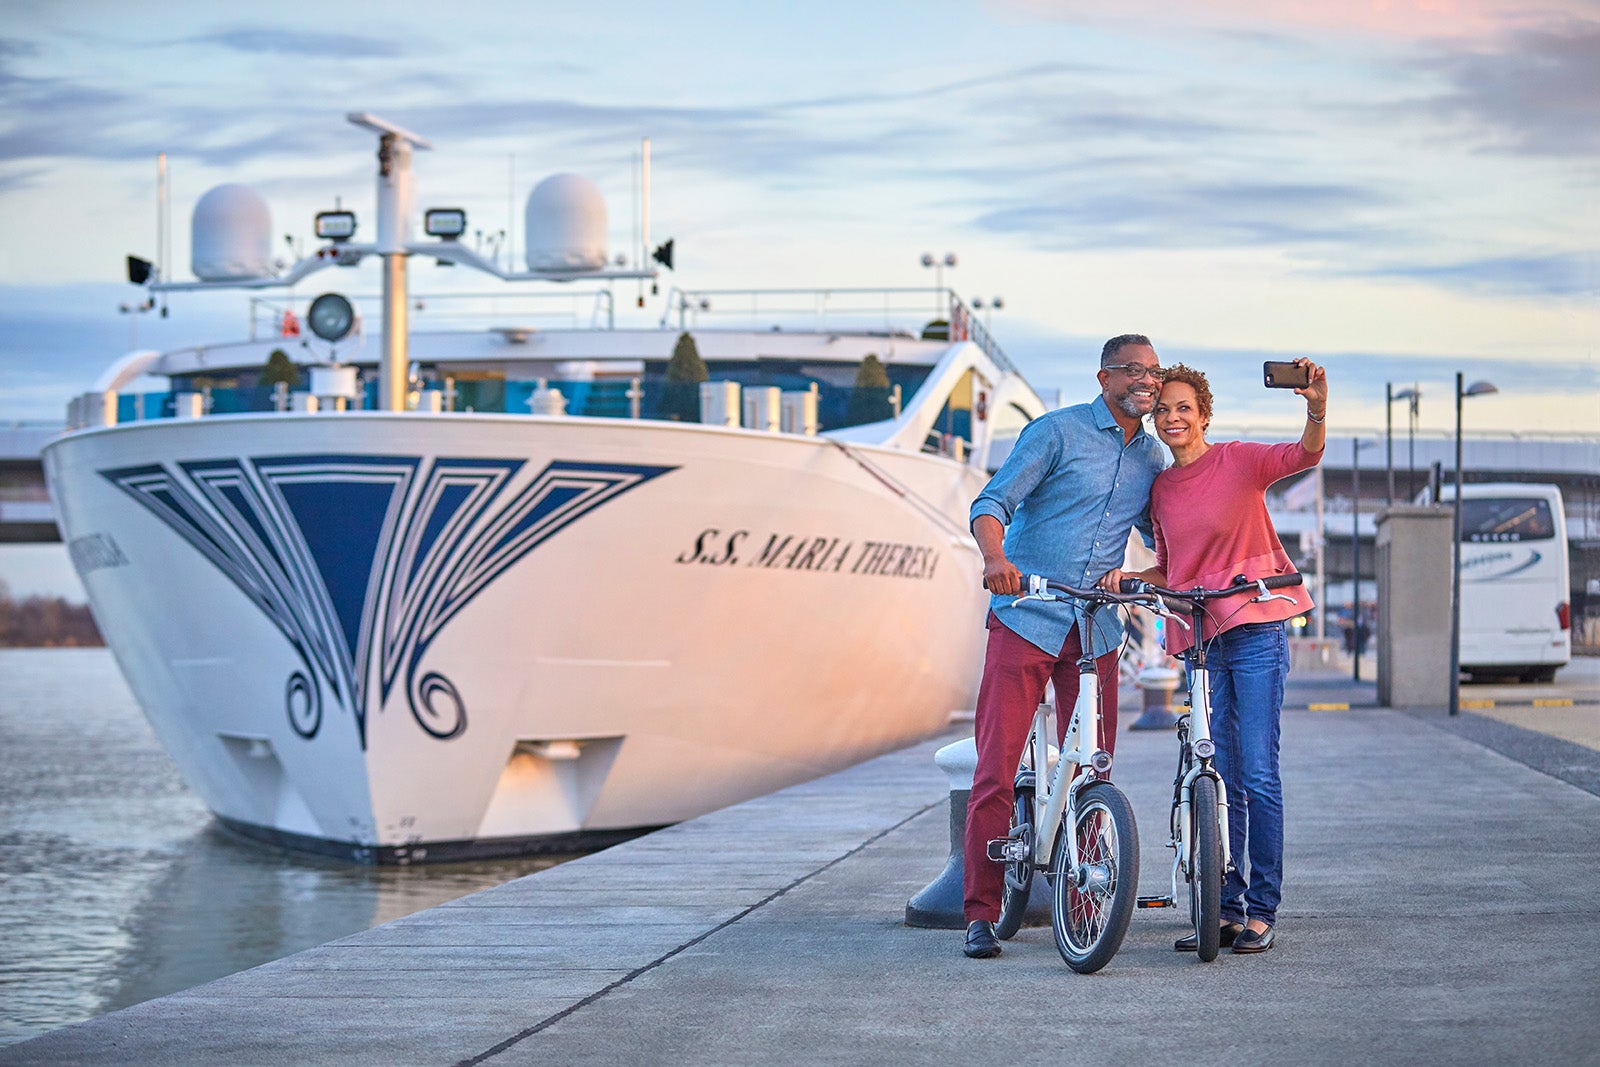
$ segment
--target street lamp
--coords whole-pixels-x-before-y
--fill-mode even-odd
[[[1361,630],[1361,608],[1360,599],[1361,583],[1359,518],[1360,510],[1360,479],[1359,454],[1361,449],[1376,442],[1363,442],[1353,435],[1352,440],[1352,608],[1351,634],[1353,667],[1353,682],[1360,682]],[[1390,472],[1392,486],[1392,466]]]
[[[1417,385],[1394,393],[1392,383],[1386,383],[1386,438],[1388,447],[1387,502],[1392,504],[1394,500],[1394,487],[1392,435],[1392,402],[1403,399],[1409,401],[1408,440],[1408,493],[1414,486],[1414,440],[1418,417],[1418,404],[1421,394]]]
[[[1455,379],[1455,465],[1452,531],[1452,580],[1449,697],[1449,716],[1459,715],[1460,627],[1460,591],[1461,571],[1460,548],[1462,533],[1462,398],[1498,393],[1497,387],[1486,381],[1475,382],[1463,389],[1463,374],[1457,371]]]
[[[945,267],[953,268],[958,265],[958,258],[955,253],[951,252],[945,254],[941,260],[930,253],[923,253],[921,257],[921,263],[924,268],[934,268],[936,273],[936,307],[942,315],[944,311],[943,281],[942,276]]]
[[[153,296],[138,303],[123,303],[119,305],[119,313],[130,315],[130,331],[129,350],[137,348],[137,332],[138,316],[151,310],[156,306]]]
[[[986,304],[982,297],[972,299],[972,307],[976,310],[985,311],[984,322],[985,332],[992,332],[992,311],[1004,309],[1004,297],[996,295]]]

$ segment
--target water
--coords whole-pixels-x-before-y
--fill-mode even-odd
[[[0,650],[0,1045],[21,1041],[68,1024],[224,976],[518,877],[569,857],[557,856],[405,868],[357,867],[301,857],[237,841],[219,829],[161,748],[105,649]]]

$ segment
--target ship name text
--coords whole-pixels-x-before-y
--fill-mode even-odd
[[[674,563],[716,566],[739,566],[899,578],[913,580],[932,580],[939,561],[939,550],[927,545],[865,539],[860,541],[844,538],[775,532],[758,535],[747,529],[706,528],[675,558]]]

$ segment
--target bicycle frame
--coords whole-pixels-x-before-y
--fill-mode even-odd
[[[1033,865],[1040,870],[1049,870],[1057,843],[1057,830],[1065,825],[1074,878],[1083,881],[1081,851],[1076,836],[1077,797],[1084,788],[1108,774],[1113,757],[1101,747],[1101,725],[1098,677],[1091,648],[1087,642],[1079,664],[1080,683],[1078,695],[1046,790],[1039,790],[1037,783],[1042,768],[1048,767],[1049,744],[1048,721],[1049,704],[1041,704],[1035,712],[1033,727],[1025,751],[1037,778],[1033,796],[1035,837],[1031,844]],[[1083,634],[1090,632],[1093,610],[1076,609]]]

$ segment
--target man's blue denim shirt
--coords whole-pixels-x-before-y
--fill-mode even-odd
[[[968,524],[980,515],[992,515],[1006,527],[1004,545],[1008,560],[1025,575],[1037,574],[1078,587],[1091,586],[1112,568],[1123,566],[1130,528],[1137,528],[1146,544],[1153,545],[1148,499],[1154,478],[1166,465],[1165,451],[1142,427],[1125,446],[1122,432],[1102,396],[1089,403],[1052,411],[1033,420],[1023,429],[1011,454],[972,505]],[[1014,596],[993,596],[991,607],[1000,623],[1048,653],[1059,653],[1075,621],[1074,601],[1014,603]],[[1115,610],[1099,611],[1092,645],[1096,656],[1111,650],[1122,639],[1122,626]]]

